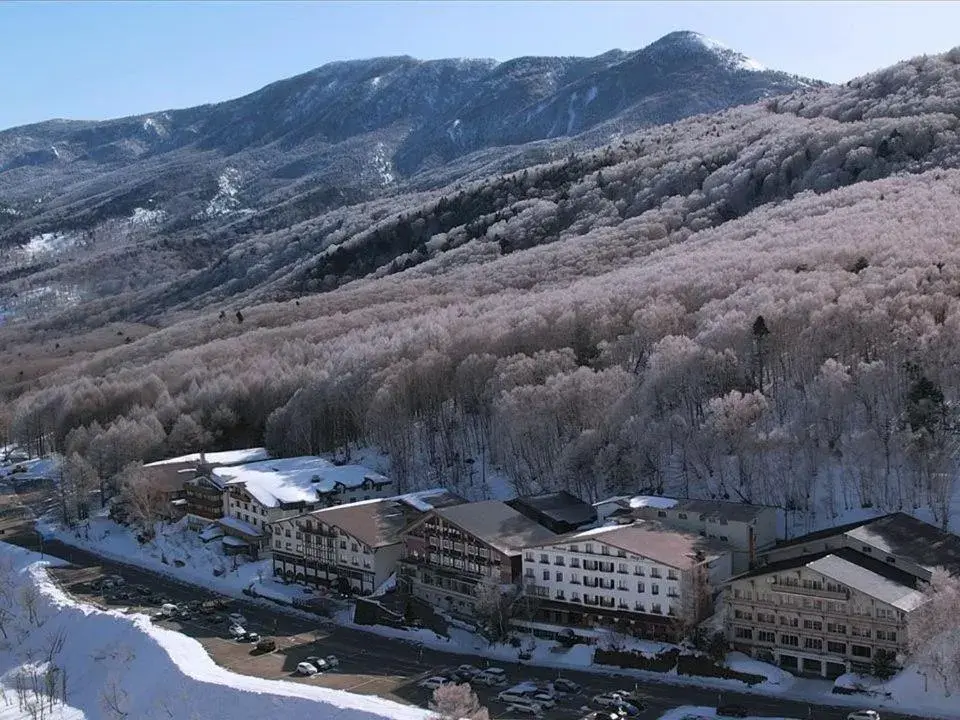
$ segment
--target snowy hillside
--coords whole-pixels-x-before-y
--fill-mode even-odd
[[[36,717],[27,707],[44,703],[49,707],[42,716],[51,720],[112,720],[116,718],[135,718],[139,720],[229,718],[233,720],[256,720],[272,716],[331,718],[337,720],[426,720],[426,711],[382,700],[321,688],[236,675],[215,665],[198,642],[179,633],[155,627],[145,616],[102,611],[74,603],[48,579],[41,563],[32,553],[0,544],[0,601],[5,636],[0,641],[0,720]]]

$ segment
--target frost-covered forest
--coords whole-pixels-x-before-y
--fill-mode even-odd
[[[502,468],[519,492],[565,487],[586,498],[637,490],[769,503],[800,512],[839,513],[850,508],[927,509],[946,524],[956,476],[960,365],[960,53],[910,61],[839,87],[816,89],[637,133],[599,150],[434,191],[347,206],[293,223],[261,228],[212,267],[203,288],[173,285],[165,297],[189,297],[175,323],[109,350],[87,353],[38,374],[8,413],[10,434],[39,452],[52,449],[85,457],[101,476],[111,476],[132,460],[205,447],[211,449],[265,442],[272,452],[289,456],[373,443],[389,453],[392,472],[406,487],[470,483],[480,462]],[[92,329],[160,298],[155,292],[109,304],[72,322]],[[51,344],[65,326],[49,326],[42,343]]]

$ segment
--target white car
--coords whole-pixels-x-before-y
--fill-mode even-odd
[[[538,716],[542,714],[543,710],[540,704],[532,700],[525,699],[510,704],[507,709],[508,711],[520,712]]]
[[[240,639],[244,637],[247,631],[240,625],[232,625],[229,629],[230,636],[236,639]]]
[[[327,670],[337,668],[339,664],[338,658],[334,655],[329,655],[322,658],[318,658],[316,662],[317,667],[321,670]]]
[[[625,702],[625,699],[618,693],[607,692],[596,695],[592,699],[593,704],[601,708],[613,708],[617,707]]]
[[[449,684],[450,681],[445,678],[437,676],[429,677],[419,682],[418,686],[426,689],[433,690],[444,685]]]
[[[478,674],[473,678],[473,682],[481,683],[490,687],[505,684],[507,679],[505,671],[501,668],[492,667],[484,670]]]
[[[237,625],[243,625],[247,624],[247,620],[242,614],[238,613],[232,613],[228,615],[228,619],[232,624]]]
[[[297,665],[296,671],[298,675],[307,676],[312,676],[318,674],[318,670],[315,666],[310,663],[306,662],[302,662]]]
[[[873,710],[858,710],[847,715],[847,720],[880,720],[880,716],[878,712]]]

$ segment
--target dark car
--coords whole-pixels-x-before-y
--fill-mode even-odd
[[[580,692],[581,686],[573,681],[563,678],[559,678],[553,681],[553,686],[557,691],[568,694],[576,694]]]
[[[716,715],[720,717],[745,718],[749,716],[749,712],[744,706],[733,704],[727,704],[716,707]]]

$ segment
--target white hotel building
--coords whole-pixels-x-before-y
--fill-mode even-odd
[[[668,640],[676,638],[686,624],[698,621],[711,613],[713,591],[732,574],[732,557],[730,549],[697,534],[670,529],[653,522],[640,521],[629,525],[614,525],[558,536],[546,542],[524,548],[522,563],[522,581],[526,592],[539,596],[537,619],[550,624],[609,628],[633,635]]]

